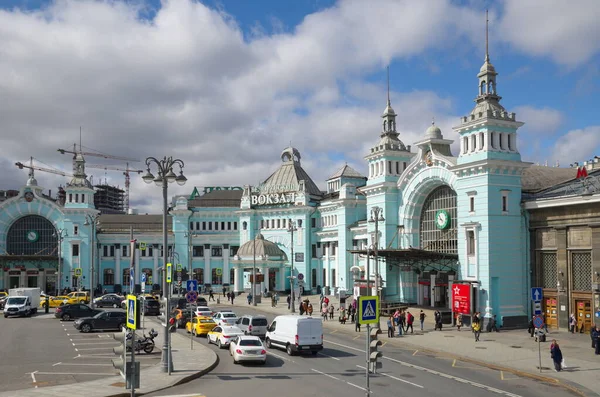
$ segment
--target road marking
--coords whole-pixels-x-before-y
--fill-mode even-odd
[[[323,372],[318,370],[314,369],[311,368],[311,370],[318,373],[333,379],[338,380],[342,380],[338,378],[329,374]]]
[[[267,351],[267,353],[274,356],[279,358],[283,360],[290,361],[295,363],[296,362],[287,357],[276,354],[271,352],[272,351]]]
[[[319,354],[329,358],[333,358],[332,359],[340,361],[340,359],[339,358],[328,355],[321,352],[319,352]]]
[[[346,382],[347,384],[356,388],[361,389],[361,390],[366,392],[367,391],[366,388],[364,388],[355,384],[354,384],[350,382]]]
[[[111,342],[111,341],[106,342],[96,341],[98,342],[82,343],[72,343],[73,346],[88,345],[103,345],[110,344],[114,345],[115,344],[120,344],[118,343],[120,342],[116,341]]]
[[[420,350],[415,350],[413,354],[411,355],[414,356],[419,352],[419,351]]]
[[[111,373],[103,372],[105,373],[89,373],[67,372],[42,372],[36,371],[36,374],[41,375],[70,375],[75,376],[79,375],[100,376],[115,376],[120,374],[115,372]]]
[[[385,356],[383,356],[383,359],[391,361],[407,367],[419,370],[443,377],[445,378],[454,380],[461,383],[465,383],[475,387],[481,388],[498,394],[502,394],[511,397],[524,397],[519,395],[515,394],[499,389],[451,375],[416,365]],[[330,341],[323,341],[325,342],[344,347],[346,348],[364,353],[364,350],[348,346],[334,342]]]
[[[103,364],[85,363],[64,363],[60,362],[53,365],[54,366],[58,365],[69,366],[106,366],[111,367],[114,365],[110,364]]]
[[[360,338],[361,335],[359,335],[353,338],[353,340],[355,340],[359,338]]]
[[[501,380],[505,381],[512,380],[521,379],[521,378],[517,376],[513,377],[505,377],[504,372],[505,371],[500,371],[500,374]]]
[[[410,382],[400,378],[381,372],[376,372],[379,374],[383,375],[401,382],[409,384],[415,386],[415,387],[424,388],[424,386]],[[362,366],[358,365],[356,365],[356,367],[366,370],[366,368]]]
[[[383,341],[381,347],[385,346],[387,342],[388,341]]]
[[[474,370],[479,370],[492,371],[496,371],[493,369],[484,367],[473,364],[473,366],[465,365],[457,365],[457,359],[453,359],[453,362],[452,367],[457,368],[462,368]]]
[[[36,390],[38,388],[37,381],[36,382],[35,374],[39,372],[37,371],[35,371],[31,373],[32,380],[35,385]]]
[[[75,348],[75,351],[81,351],[98,350],[104,350],[113,349],[113,347],[100,347],[98,348],[82,348],[84,349],[79,348]]]
[[[61,362],[59,362],[54,364],[51,366],[56,366],[61,364]]]
[[[334,330],[329,333],[332,334],[339,332],[338,331],[338,330]]]

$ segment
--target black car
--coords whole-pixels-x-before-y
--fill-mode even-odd
[[[79,303],[77,304],[70,304],[61,306],[56,309],[55,313],[55,317],[67,321],[72,319],[88,317],[92,317],[99,313],[103,312],[100,310],[91,309],[88,305]]]
[[[126,312],[117,311],[109,311],[99,313],[92,317],[81,318],[74,321],[74,327],[84,333],[86,333],[97,330],[120,330],[126,326]]]
[[[111,307],[116,308],[120,307],[123,300],[124,299],[115,295],[105,295],[100,299],[99,299],[94,302],[97,307]]]
[[[196,305],[201,306],[208,306],[208,302],[207,301],[204,297],[198,296],[196,301]]]
[[[156,299],[149,299],[147,298],[143,300],[143,314],[146,315],[157,315],[157,317],[160,313],[160,302]]]

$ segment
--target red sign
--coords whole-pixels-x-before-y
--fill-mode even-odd
[[[585,166],[581,167],[578,167],[577,170],[577,174],[576,178],[579,179],[588,177],[588,175],[587,170]]]
[[[471,314],[471,309],[470,305],[471,301],[471,286],[468,284],[454,284],[452,288],[452,293],[453,311],[458,313],[467,314]]]

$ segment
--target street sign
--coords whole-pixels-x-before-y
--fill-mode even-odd
[[[152,276],[148,276],[148,280],[147,280],[149,284],[152,284],[153,280]]]
[[[167,283],[171,283],[172,281],[172,265],[171,263],[167,263],[166,268],[166,281]]]
[[[298,279],[298,280],[302,281],[304,279],[304,275],[301,273],[299,273],[297,277]]]
[[[379,296],[361,296],[358,303],[359,313],[359,324],[370,324],[379,322]]]
[[[189,292],[198,290],[198,284],[197,280],[187,280],[186,290]]]
[[[540,316],[535,316],[533,320],[533,325],[534,323],[535,328],[542,328],[544,324],[544,321],[542,317]]]
[[[136,296],[132,295],[127,295],[127,327],[133,330],[137,330],[139,312],[137,306],[137,300]]]
[[[217,276],[221,276],[223,272],[222,269],[223,268],[217,268],[216,267],[215,272]]]
[[[145,282],[141,282],[141,289],[142,293],[145,293]]]
[[[534,315],[536,315],[537,316],[542,314],[542,309],[541,302],[537,301],[538,302],[533,302],[533,309]]]
[[[197,292],[193,291],[189,291],[191,292],[187,292],[185,296],[188,303],[195,303],[197,299],[198,295]]]
[[[135,270],[134,268],[130,268],[130,293],[134,293],[135,287]]]
[[[182,266],[181,264],[177,264],[176,267],[177,272],[181,272],[182,270]]]
[[[179,272],[178,271],[177,277],[177,281],[179,285],[181,285],[182,279],[181,273]]]
[[[146,273],[141,273],[141,282],[144,283],[146,282]]]
[[[82,269],[80,268],[75,268],[74,270],[74,274],[76,277],[80,277],[82,274]]]
[[[139,248],[141,251],[145,251],[146,249],[146,243],[144,242],[140,242],[139,244]]]
[[[535,302],[538,302],[542,300],[543,298],[543,292],[541,287],[533,287],[535,288],[531,288],[531,300]]]

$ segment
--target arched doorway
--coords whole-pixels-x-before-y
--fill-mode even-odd
[[[457,196],[455,191],[447,185],[443,185],[436,188],[427,196],[422,207],[420,219],[420,249],[450,254],[458,254],[457,229]],[[424,304],[437,307],[444,307],[448,305],[448,273],[431,269],[423,272],[419,275],[419,294]]]

